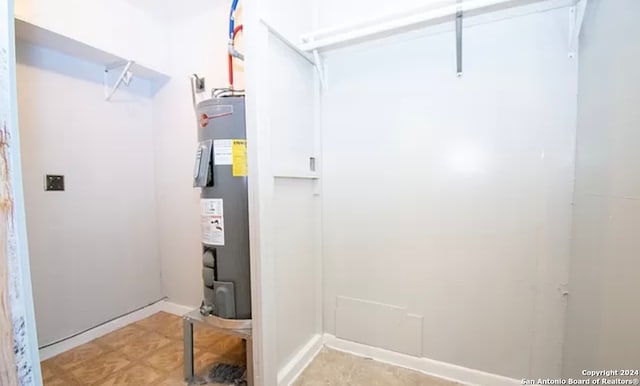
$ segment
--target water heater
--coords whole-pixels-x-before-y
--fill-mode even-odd
[[[198,123],[198,146],[194,171],[194,186],[201,188],[201,230],[202,252],[203,298],[201,309],[203,315],[232,320],[251,320],[251,299],[249,245],[246,132],[245,121],[245,105],[243,97],[224,97],[210,99],[200,102],[196,107]]]

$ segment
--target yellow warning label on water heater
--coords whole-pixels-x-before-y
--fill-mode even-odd
[[[247,154],[247,147],[246,140],[234,139],[232,142],[232,175],[235,177],[244,177],[248,175]]]

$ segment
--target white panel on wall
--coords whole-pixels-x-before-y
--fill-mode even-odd
[[[320,297],[318,284],[321,273],[318,269],[319,227],[319,212],[316,182],[312,180],[279,178],[274,180],[274,210],[273,229],[275,240],[275,297],[277,305],[277,348],[279,369],[283,368],[314,335],[321,333]],[[278,40],[270,36],[268,53],[269,93],[265,97],[270,107],[268,121],[271,134],[271,167],[275,175],[300,175],[310,172],[310,157],[316,157],[315,150],[316,115],[315,111],[316,91],[314,80],[314,68]]]
[[[255,142],[249,142],[250,174],[254,178],[250,184],[250,207],[253,224],[252,260],[261,266],[258,288],[262,290],[260,306],[264,368],[264,383],[269,384],[276,381],[270,374],[275,366],[281,380],[291,376],[288,372],[300,365],[294,362],[312,339],[322,333],[321,297],[320,222],[319,199],[316,195],[319,189],[318,182],[307,178],[310,168],[309,157],[317,156],[317,115],[315,111],[317,86],[315,82],[313,67],[269,33],[254,14],[254,47],[253,67],[250,74],[253,82],[248,84],[247,107],[249,138]],[[287,34],[311,22],[311,2],[271,1],[267,9],[282,10],[279,15],[259,15],[281,17],[270,20]]]
[[[314,67],[294,53],[286,46],[277,39],[272,37],[269,42],[270,53],[268,67],[273,70],[270,79],[270,93],[268,97],[273,113],[270,118],[270,122],[272,133],[272,153],[274,174],[305,173],[310,172],[310,157],[316,157],[315,150],[315,106]]]
[[[27,225],[39,343],[44,345],[69,336],[146,305],[161,298],[159,262],[156,233],[152,128],[151,117],[150,84],[135,79],[130,90],[119,90],[112,103],[103,102],[102,67],[41,48],[19,44],[17,73]],[[44,174],[63,174],[65,178],[65,192],[44,192]]]
[[[513,377],[559,375],[568,263],[574,154],[577,63],[567,58],[568,8],[564,8],[470,27],[464,30],[464,77],[455,77],[455,40],[452,32],[433,34],[427,31],[338,51],[329,55],[329,90],[325,98],[323,133],[323,250],[325,261],[325,327],[328,333],[336,333],[336,297],[349,297],[405,308],[409,314],[423,315],[423,355],[428,358]]]
[[[345,297],[338,297],[336,307],[336,337],[376,347],[383,348],[415,356],[422,357],[422,317],[418,315],[408,314],[405,308]]]
[[[280,179],[275,182],[274,199],[274,217],[272,223],[274,228],[275,248],[276,296],[278,363],[283,367],[314,335],[319,333],[317,320],[319,319],[317,304],[321,301],[316,285],[315,275],[319,274],[316,268],[316,251],[319,245],[317,239],[317,212],[318,198],[314,196],[314,182],[309,180],[287,179]]]

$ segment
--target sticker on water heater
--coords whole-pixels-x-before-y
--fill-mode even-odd
[[[223,201],[222,199],[201,199],[201,230],[202,234],[201,239],[203,244],[215,246],[224,246],[224,224]]]
[[[232,176],[237,177],[245,177],[248,175],[247,154],[247,141],[243,139],[234,139],[232,146],[232,156],[233,160],[232,171]]]
[[[213,140],[214,165],[218,166],[223,165],[233,165],[233,140],[229,139],[224,139],[220,140]]]

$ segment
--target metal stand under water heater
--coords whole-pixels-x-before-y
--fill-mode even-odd
[[[251,297],[250,274],[246,139],[245,112],[245,102],[243,97],[225,97],[205,100],[196,105],[199,145],[197,150],[194,174],[194,187],[201,187],[201,217],[203,256],[204,299],[199,312],[203,315],[212,317],[229,328],[250,328],[251,320]]]

